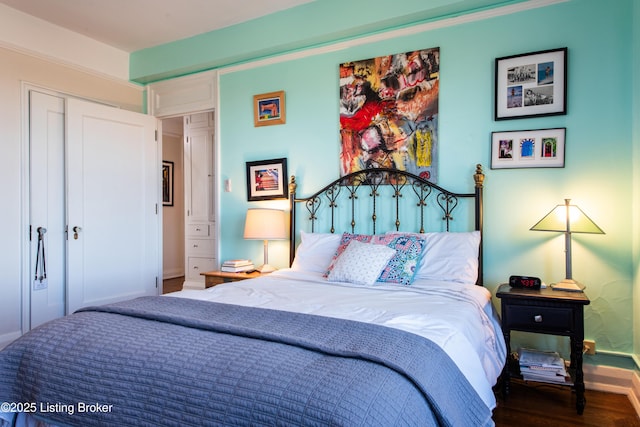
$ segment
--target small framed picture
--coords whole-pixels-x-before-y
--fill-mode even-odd
[[[162,161],[162,194],[163,206],[174,206],[174,162],[168,161]]]
[[[565,144],[566,128],[547,129],[515,131],[493,132],[491,144],[491,169],[526,168],[563,168],[565,161]]]
[[[280,158],[278,159],[246,162],[247,186],[248,201],[256,201],[288,198],[287,173],[287,167],[286,158]]]
[[[495,59],[495,120],[501,120],[566,114],[567,82],[567,47],[558,49],[542,51],[499,58]]]
[[[254,127],[282,124],[286,123],[285,106],[285,96],[284,91],[277,91],[254,96]]]

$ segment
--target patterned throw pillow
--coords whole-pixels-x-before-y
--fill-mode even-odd
[[[397,283],[405,285],[411,285],[417,269],[417,267],[421,258],[425,242],[419,235],[411,234],[364,235],[359,234],[343,233],[340,244],[324,276],[328,277],[332,270],[336,261],[352,240],[361,242],[387,246],[397,251],[377,280],[384,282]]]
[[[446,281],[475,285],[478,275],[479,253],[481,242],[481,234],[478,230],[469,232],[431,232],[419,234],[412,233],[425,241],[424,253],[418,264],[415,279]],[[386,234],[399,234],[396,232],[389,232]]]
[[[407,234],[396,234],[392,235],[386,235],[374,236],[370,243],[377,244],[383,244],[391,248],[396,250],[396,254],[389,262],[383,271],[380,276],[379,281],[385,282],[398,283],[404,285],[410,285],[415,277],[425,244],[425,240],[419,236]]]
[[[344,233],[343,233],[338,247],[334,254],[330,263],[325,273],[324,272],[324,277],[328,277],[332,270],[338,258],[344,251],[348,245],[352,240],[356,240],[360,242],[366,243],[370,242],[373,236],[371,235]]]
[[[364,285],[373,285],[377,280],[383,270],[396,251],[384,245],[380,245],[367,243],[362,243],[357,240],[352,240],[336,260],[331,271],[328,276],[329,281],[335,281],[346,282]]]

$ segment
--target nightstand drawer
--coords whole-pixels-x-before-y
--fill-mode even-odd
[[[514,329],[525,329],[531,331],[542,331],[562,333],[568,333],[574,329],[573,308],[542,307],[509,304],[505,308],[504,320],[506,320],[506,327]]]

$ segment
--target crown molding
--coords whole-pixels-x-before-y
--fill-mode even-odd
[[[273,64],[295,60],[311,56],[326,54],[358,46],[387,40],[419,33],[488,19],[566,2],[571,0],[531,0],[523,2],[468,14],[429,22],[415,24],[400,28],[379,33],[360,37],[354,39],[291,53],[287,53],[266,58],[219,68],[219,74],[224,74],[251,69]]]
[[[136,87],[141,86],[129,81],[129,53],[68,30],[4,5],[0,3],[0,47],[86,73]]]

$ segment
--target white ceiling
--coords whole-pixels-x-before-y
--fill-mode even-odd
[[[309,2],[314,0],[0,0],[0,2],[10,7],[127,52],[131,52],[208,32],[243,22]]]

